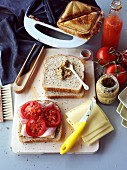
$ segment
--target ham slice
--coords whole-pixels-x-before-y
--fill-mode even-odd
[[[54,131],[55,133],[56,127],[48,127],[47,130],[43,133],[44,134],[38,137],[45,137],[53,135]],[[26,124],[22,124],[22,128],[21,133],[22,135],[28,137],[32,137],[28,135],[26,131]]]

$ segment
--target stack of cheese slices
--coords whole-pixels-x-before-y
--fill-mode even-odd
[[[114,129],[108,118],[101,108],[95,102],[91,113],[89,118],[88,118],[86,126],[83,131],[82,136],[81,136],[83,141],[89,145],[93,144],[95,142],[99,139],[101,138],[110,132],[114,130]],[[88,110],[90,106],[91,100],[87,100],[74,108],[70,110],[66,113],[67,119],[66,119],[69,124],[75,129],[76,129],[76,123],[80,121],[80,120],[83,116]]]
[[[80,98],[84,96],[84,88],[83,90],[82,85],[73,73],[72,73],[64,79],[62,79],[59,77],[57,72],[59,67],[60,67],[63,62],[68,61],[72,64],[73,64],[75,70],[82,80],[84,80],[85,64],[86,63],[82,60],[74,56],[68,55],[58,54],[56,55],[47,57],[45,60],[44,68],[43,81],[43,87],[45,91],[45,96],[49,98]]]

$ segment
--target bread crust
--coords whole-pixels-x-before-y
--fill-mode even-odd
[[[22,135],[21,134],[21,130],[22,126],[20,122],[19,121],[19,126],[18,133],[19,141],[22,143],[27,143],[42,142],[56,142],[60,140],[62,133],[62,124],[59,126],[57,128],[55,132],[55,138],[45,137],[39,137],[41,138],[37,137],[39,138],[26,137]]]
[[[69,21],[58,23],[64,27],[74,30],[77,32],[79,32],[81,34],[88,34],[91,30],[91,29],[95,23],[98,17],[98,12],[91,12],[91,13],[87,15],[83,15],[80,17],[75,18],[71,20],[67,20]]]
[[[45,91],[45,96],[48,98],[54,99],[55,98],[81,98],[85,96],[85,90],[84,89],[80,89],[82,90],[78,93],[67,93],[61,92],[61,94],[56,92],[56,93],[53,91],[54,94],[49,94],[48,91]]]
[[[44,65],[44,70],[43,71],[44,73],[42,78],[43,82],[42,80],[42,85],[45,91],[52,91],[61,92],[76,93],[80,93],[80,92],[82,88],[82,84],[78,90],[70,88],[66,88],[65,86],[65,88],[61,87],[57,88],[53,87],[46,87],[44,81],[44,79],[47,65],[46,67],[47,58],[46,60],[45,58]],[[84,66],[84,71],[85,69],[85,61],[84,60],[71,55],[66,55],[69,57],[73,57],[77,59],[82,62],[82,63]],[[58,54],[56,55],[47,57],[50,58],[56,58],[58,56],[62,56],[60,57],[64,56],[66,56],[62,54]],[[82,81],[83,80],[84,82],[85,77],[85,73],[84,73]]]
[[[63,92],[74,93],[78,94],[81,90],[82,87],[78,90],[67,89],[59,88],[60,89],[56,88],[48,87],[44,87],[44,90],[54,91],[59,92]]]
[[[19,121],[18,129],[18,133],[19,141],[22,143],[28,143],[43,142],[56,142],[60,140],[62,135],[62,123],[57,127],[55,133],[55,137],[53,138],[50,137],[52,136],[44,137],[39,137],[35,138],[23,136],[21,133],[22,125]],[[54,103],[52,101],[46,100],[44,101],[40,101],[44,104],[42,105],[46,105],[50,103],[50,102]],[[57,106],[59,110],[61,109]]]

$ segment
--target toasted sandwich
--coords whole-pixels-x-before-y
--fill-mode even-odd
[[[103,11],[100,11],[100,9],[96,7],[90,5],[77,1],[71,1],[67,6],[65,10],[59,19],[57,23],[57,26],[61,29],[66,32],[77,36],[83,38],[87,38],[87,39],[91,37],[97,33],[98,32],[104,17]]]

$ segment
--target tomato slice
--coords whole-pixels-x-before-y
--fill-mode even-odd
[[[26,124],[26,131],[28,135],[33,137],[34,138],[38,137],[42,135],[43,135],[43,134],[46,130],[46,124],[44,120],[42,120],[44,119],[40,117],[37,119],[38,118],[33,118],[29,119],[27,123]]]
[[[38,117],[41,113],[42,112],[42,108],[41,104],[36,101],[31,101],[27,102],[20,107],[20,113],[21,117],[25,119],[29,119],[34,117]]]
[[[42,111],[42,115],[46,123],[46,126],[49,127],[55,127],[59,125],[60,125],[61,121],[62,121],[62,117],[61,112],[58,106],[54,103],[51,104],[46,106],[45,106]]]

